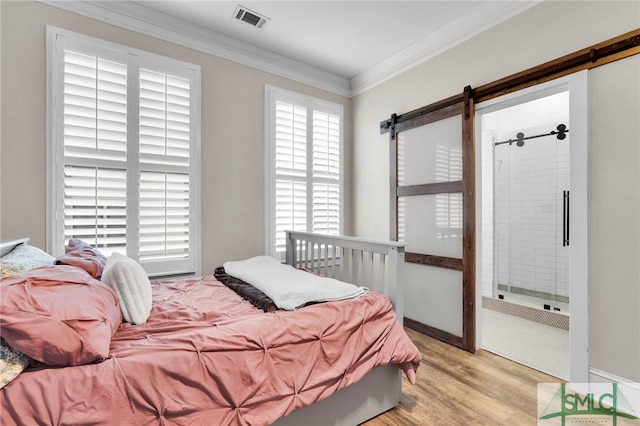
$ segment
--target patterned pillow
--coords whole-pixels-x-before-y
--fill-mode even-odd
[[[22,266],[9,263],[4,263],[0,261],[0,277],[4,277],[13,275],[19,273],[24,272],[26,269]]]
[[[1,264],[11,267],[22,267],[26,270],[30,270],[42,266],[50,266],[54,264],[55,258],[35,246],[20,244],[0,259],[0,264]]]
[[[19,375],[29,364],[29,358],[25,355],[9,346],[4,341],[0,339],[0,390]]]

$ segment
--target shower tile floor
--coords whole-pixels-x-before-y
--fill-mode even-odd
[[[488,351],[552,375],[567,380],[569,377],[569,331],[552,327],[487,309],[482,309],[482,348]]]

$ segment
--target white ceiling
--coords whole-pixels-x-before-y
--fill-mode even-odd
[[[361,1],[227,1],[205,0],[71,1],[41,0],[50,4],[108,22],[192,47],[347,96],[352,96],[457,44],[537,4],[539,0],[525,1],[463,0]],[[269,18],[268,22],[261,30],[234,18],[238,4]]]
[[[283,55],[349,79],[376,65],[399,51],[403,50],[437,31],[461,15],[470,14],[481,5],[480,1],[262,1],[153,1],[138,2],[143,5],[254,45]],[[268,22],[261,30],[233,17],[238,4],[269,18]]]

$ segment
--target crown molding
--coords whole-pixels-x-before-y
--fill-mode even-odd
[[[430,35],[409,47],[397,53],[386,60],[350,79],[351,97],[355,96],[378,85],[391,78],[398,75],[483,32],[540,3],[543,0],[533,1],[486,2],[447,24]]]
[[[90,18],[222,58],[250,67],[346,97],[353,97],[393,77],[398,75],[512,17],[540,3],[543,0],[486,2],[471,10],[419,42],[397,53],[381,63],[349,79],[238,40],[133,2],[118,1],[66,0],[37,0],[42,3]]]
[[[88,1],[84,0],[73,1],[59,0],[38,0],[42,3],[90,18],[209,54],[334,93],[343,96],[351,96],[350,85],[348,79],[281,55],[252,45],[227,36],[215,31],[204,28],[133,2]]]

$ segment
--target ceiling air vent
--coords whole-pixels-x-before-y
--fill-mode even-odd
[[[258,28],[262,28],[270,19],[262,15],[256,13],[250,10],[243,6],[239,5],[234,13],[234,17],[239,20],[243,21],[249,24]]]

